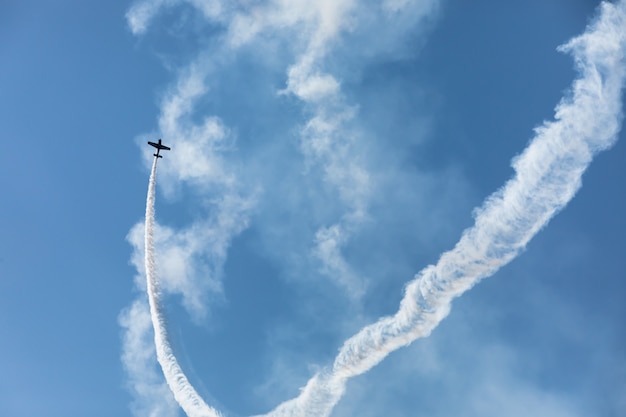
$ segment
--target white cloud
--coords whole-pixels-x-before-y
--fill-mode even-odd
[[[136,417],[175,417],[180,415],[178,406],[168,386],[163,380],[161,370],[157,368],[152,327],[147,301],[142,298],[134,301],[129,308],[125,309],[119,316],[119,324],[124,330],[122,350],[122,362],[128,377],[128,386],[134,398],[131,409]]]
[[[163,7],[171,7],[181,2],[183,0],[140,0],[133,5],[126,14],[126,18],[130,28],[134,34],[141,34],[145,32],[149,26],[150,22]]]
[[[162,290],[167,294],[181,294],[184,307],[198,320],[206,316],[207,309],[210,304],[210,295],[221,297],[222,288],[221,281],[221,270],[229,242],[228,238],[232,232],[231,228],[243,229],[247,223],[242,218],[242,223],[238,225],[198,222],[183,230],[176,230],[169,227],[157,226],[155,233],[155,246],[158,254],[157,267]],[[143,223],[137,223],[128,235],[128,239],[134,248],[132,260],[138,270],[143,271]],[[145,274],[137,275],[137,283],[140,288],[145,288]],[[223,220],[230,222],[238,220],[231,217]]]
[[[346,234],[340,224],[335,224],[327,228],[322,228],[317,231],[315,237],[315,245],[313,251],[314,255],[322,262],[322,271],[325,275],[333,277],[341,287],[347,290],[347,294],[354,299],[359,299],[365,292],[365,282],[357,277],[348,263],[341,254],[341,249],[345,244]]]

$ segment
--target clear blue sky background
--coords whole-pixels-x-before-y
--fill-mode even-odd
[[[118,317],[142,293],[135,283],[128,233],[143,217],[150,154],[144,142],[166,133],[159,123],[163,103],[192,62],[205,69],[208,90],[193,102],[184,123],[192,127],[211,115],[225,131],[224,145],[208,145],[227,175],[179,181],[181,138],[162,137],[173,149],[159,162],[163,181],[157,197],[157,221],[177,233],[192,224],[211,225],[225,190],[250,202],[226,241],[224,254],[213,255],[212,238],[204,236],[186,287],[198,295],[203,311],[184,308],[180,294],[165,295],[173,346],[192,383],[208,402],[232,416],[262,413],[295,396],[318,367],[330,364],[342,342],[364,325],[396,310],[405,282],[455,244],[463,230],[472,224],[472,210],[513,175],[510,160],[524,149],[538,124],[553,117],[553,110],[576,75],[571,58],[555,48],[583,31],[599,1],[565,0],[510,2],[445,0],[424,22],[398,17],[398,24],[360,21],[330,44],[321,67],[342,83],[339,108],[354,110],[337,136],[347,137],[345,166],[353,162],[368,173],[371,185],[355,200],[325,173],[326,157],[313,158],[304,150],[302,128],[316,112],[292,94],[278,94],[286,86],[288,69],[302,52],[298,40],[274,34],[233,52],[223,47],[225,23],[209,23],[188,3],[160,10],[144,34],[132,34],[125,16],[133,3],[65,0],[46,2],[9,0],[0,3],[0,365],[0,416],[132,416],[131,405],[137,402],[122,361],[124,331]],[[516,260],[454,302],[451,313],[431,336],[393,354],[369,373],[351,381],[333,416],[623,416],[626,411],[626,257],[626,133],[614,147],[596,158],[583,178],[583,187],[573,201],[542,230]],[[333,224],[342,226],[346,237],[340,246],[344,269],[326,268],[315,251],[315,234]],[[356,207],[365,207],[366,219],[345,222]]]

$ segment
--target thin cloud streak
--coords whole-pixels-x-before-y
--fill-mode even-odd
[[[571,200],[581,185],[581,176],[596,153],[612,146],[616,140],[621,120],[621,99],[626,69],[624,56],[626,51],[626,0],[614,4],[602,3],[600,16],[585,33],[559,48],[563,52],[572,53],[582,76],[573,83],[571,96],[563,99],[556,109],[555,120],[536,129],[536,135],[524,152],[512,162],[517,173],[505,186],[488,198],[481,208],[476,210],[475,226],[465,231],[454,249],[443,254],[437,264],[426,267],[407,286],[398,312],[364,328],[344,343],[331,369],[318,373],[307,384],[299,397],[283,403],[265,417],[328,416],[343,394],[347,379],[366,372],[381,361],[391,352],[429,334],[450,311],[451,301],[516,257],[536,233]]]
[[[159,298],[159,285],[156,273],[156,267],[154,251],[154,239],[155,213],[154,209],[155,199],[155,189],[157,165],[157,158],[154,158],[149,184],[146,206],[145,225],[145,265],[148,297],[150,308],[150,315],[154,331],[154,339],[157,359],[163,371],[166,381],[178,403],[189,417],[221,417],[220,413],[207,405],[191,385],[179,364],[174,354],[169,341],[165,320]]]

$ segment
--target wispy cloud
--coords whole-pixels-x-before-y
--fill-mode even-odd
[[[124,330],[122,359],[128,378],[128,387],[134,398],[132,405],[133,414],[137,416],[170,417],[178,415],[178,406],[169,388],[163,379],[161,370],[157,368],[155,361],[155,349],[149,309],[147,300],[135,300],[132,305],[121,313],[119,320],[120,324]]]
[[[151,0],[147,1],[139,1],[134,4],[127,13],[126,16],[131,31],[135,34],[140,34],[145,32],[151,20],[152,20],[162,7],[167,6],[171,6],[180,3],[180,0]]]
[[[357,274],[343,256],[343,250],[368,217],[369,205],[376,186],[363,146],[364,134],[354,127],[353,119],[358,112],[357,106],[348,102],[342,92],[341,81],[328,65],[328,57],[347,35],[366,34],[369,54],[387,54],[395,48],[393,34],[390,39],[374,34],[390,24],[396,25],[395,36],[401,37],[417,22],[421,22],[436,11],[437,1],[389,1],[377,6],[361,5],[353,0],[308,2],[275,0],[256,4],[208,2],[192,0],[165,1],[159,0],[147,0],[135,4],[126,15],[129,25],[136,34],[143,33],[149,26],[151,19],[163,9],[179,3],[186,3],[198,9],[209,22],[218,22],[226,28],[219,36],[223,41],[222,48],[213,55],[232,54],[250,45],[286,44],[295,61],[285,67],[286,80],[284,88],[278,90],[279,95],[294,97],[301,101],[309,118],[300,129],[300,151],[307,169],[305,175],[317,176],[320,171],[326,186],[335,190],[344,209],[333,219],[328,218],[320,224],[311,239],[310,257],[318,262],[318,270],[335,282],[353,299],[359,299],[366,287],[366,279]],[[174,100],[163,105],[164,113],[178,120],[179,111],[191,111],[195,103],[207,90],[203,78],[207,76],[207,67],[202,64],[211,58],[204,57],[189,66],[187,77],[181,77]],[[213,170],[221,169],[216,163],[200,156],[193,156],[195,150],[207,148],[193,139],[182,141],[182,145],[197,144],[180,163],[170,169],[182,178],[191,175],[186,170],[200,167]],[[166,135],[171,121],[161,117],[160,130]],[[336,239],[328,240],[330,230]]]

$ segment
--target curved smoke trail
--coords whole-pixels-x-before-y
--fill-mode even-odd
[[[454,249],[443,254],[436,265],[428,266],[409,282],[397,313],[364,328],[344,343],[331,368],[314,376],[298,397],[282,404],[265,416],[270,417],[327,417],[343,394],[347,379],[366,372],[381,361],[391,352],[429,334],[449,312],[452,299],[462,294],[482,279],[491,275],[518,255],[534,235],[560,210],[569,202],[580,187],[582,175],[596,153],[612,146],[617,139],[621,120],[621,97],[626,75],[626,0],[622,0],[615,5],[602,3],[600,16],[585,33],[559,48],[564,52],[572,52],[581,75],[573,84],[571,96],[562,100],[556,109],[555,121],[538,128],[532,142],[514,162],[515,176],[486,200],[482,207],[476,211],[475,225],[465,231]]]
[[[364,328],[344,343],[332,367],[314,376],[306,385],[299,396],[280,405],[265,417],[327,417],[343,394],[347,379],[367,371],[384,359],[391,352],[429,334],[449,312],[452,299],[462,294],[482,279],[491,275],[518,255],[534,235],[560,210],[571,200],[581,185],[581,177],[595,154],[614,145],[621,123],[621,97],[626,75],[626,0],[621,0],[615,4],[602,3],[599,18],[582,34],[559,49],[574,55],[581,76],[573,83],[571,95],[557,106],[555,120],[540,127],[530,144],[514,162],[515,176],[489,198],[476,212],[475,225],[465,231],[454,249],[443,254],[436,265],[428,266],[409,282],[397,313]],[[146,268],[149,300],[158,360],[177,401],[189,417],[216,417],[220,414],[202,400],[184,375],[170,347],[159,303],[153,251],[155,160],[151,174],[146,211]]]
[[[155,201],[155,190],[157,163],[157,158],[154,158],[149,184],[146,204],[145,225],[145,264],[147,283],[147,289],[151,318],[154,329],[154,336],[157,359],[163,371],[166,381],[178,403],[189,417],[221,417],[220,413],[206,404],[190,383],[181,368],[171,348],[159,298],[159,289],[154,256],[154,244],[153,235],[155,219],[154,205]]]

